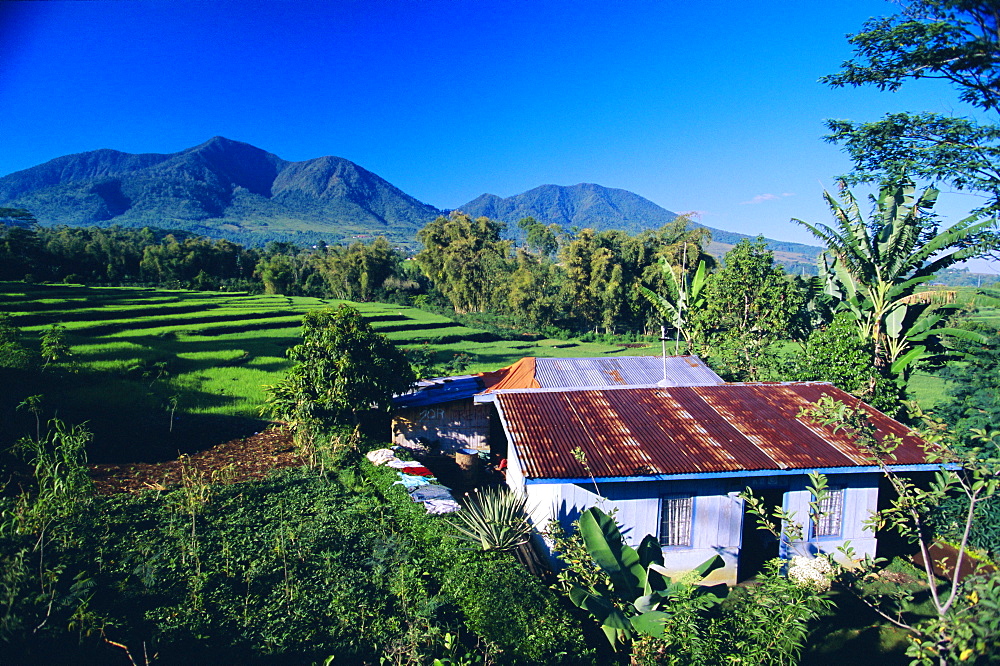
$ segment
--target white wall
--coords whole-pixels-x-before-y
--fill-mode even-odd
[[[663,549],[665,566],[674,577],[690,570],[717,554],[723,558],[725,566],[711,575],[707,582],[735,584],[744,517],[744,502],[737,496],[747,485],[784,490],[784,506],[808,527],[808,492],[805,488],[808,480],[805,475],[684,481],[608,482],[577,484],[562,483],[526,484],[515,455],[509,459],[508,484],[518,493],[527,496],[529,514],[537,529],[542,530],[555,518],[567,531],[583,511],[593,506],[614,514],[627,544],[636,546],[646,534],[658,535],[659,528],[660,496],[674,494],[689,494],[694,497],[691,547],[668,547]],[[877,506],[878,474],[831,475],[830,486],[845,486],[841,536],[833,538],[814,539],[786,545],[782,556],[822,552],[836,555],[836,549],[848,540],[859,556],[875,553],[875,536],[861,524]]]

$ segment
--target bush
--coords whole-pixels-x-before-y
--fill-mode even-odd
[[[470,549],[460,544],[442,517],[427,515],[421,505],[413,502],[401,487],[391,485],[397,478],[395,470],[373,466],[366,459],[360,463],[364,473],[379,489],[394,514],[396,524],[420,545],[428,567],[439,584],[442,597],[456,606],[465,620],[466,626],[481,637],[497,654],[499,664],[596,664],[596,652],[586,646],[581,624],[557,596],[522,566],[512,553],[488,553]]]
[[[463,613],[468,627],[499,651],[499,661],[503,663],[548,664],[595,664],[595,652],[586,648],[580,624],[560,602],[550,590],[528,572],[508,553],[490,553],[482,552],[457,562],[447,573],[441,592],[454,602]]]

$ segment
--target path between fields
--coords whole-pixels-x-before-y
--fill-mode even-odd
[[[233,483],[264,478],[271,470],[302,465],[304,461],[294,450],[290,433],[285,429],[274,427],[246,438],[229,441],[193,455],[174,460],[157,463],[135,463],[119,465],[103,464],[89,465],[96,493],[104,495],[126,492],[133,493],[151,489],[164,489],[181,483],[182,466],[186,465],[216,482]]]

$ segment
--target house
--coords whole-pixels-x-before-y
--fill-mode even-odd
[[[763,562],[774,557],[819,552],[837,554],[837,548],[849,543],[859,557],[876,554],[876,535],[863,523],[877,507],[881,471],[849,437],[799,417],[801,409],[825,395],[866,409],[879,433],[902,437],[892,468],[900,472],[933,471],[938,466],[926,464],[920,439],[906,427],[827,383],[771,383],[668,386],[496,390],[492,398],[508,450],[507,484],[526,500],[532,521],[541,530],[554,519],[567,528],[585,509],[596,505],[607,513],[613,510],[627,542],[634,547],[647,534],[656,535],[663,549],[666,568],[675,574],[689,570],[718,553],[726,564],[709,581],[733,584],[756,573]],[[803,541],[780,543],[761,530],[738,495],[748,487],[770,507],[782,506],[806,526]],[[814,471],[826,474],[831,488],[819,520],[810,520],[807,473]]]
[[[398,445],[431,444],[445,451],[469,448],[490,451],[491,433],[504,442],[494,410],[488,406],[495,391],[511,389],[583,387],[588,388],[657,384],[685,386],[723,383],[722,379],[695,356],[622,356],[589,358],[544,358],[526,357],[511,365],[494,372],[421,380],[411,392],[395,397],[392,430],[393,443]],[[495,452],[500,457],[506,457],[506,443]]]

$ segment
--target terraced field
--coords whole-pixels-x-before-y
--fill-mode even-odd
[[[273,383],[288,366],[284,351],[299,340],[301,316],[309,309],[339,305],[342,301],[313,298],[131,288],[106,288],[65,285],[33,285],[11,282],[0,283],[0,311],[9,313],[28,339],[37,338],[53,324],[64,325],[73,356],[59,367],[60,381],[23,389],[45,394],[52,409],[75,414],[118,431],[115,436],[138,437],[140,428],[127,429],[121,419],[151,420],[146,429],[191,432],[190,422],[205,423],[197,416],[244,419],[257,417],[264,397],[263,385]],[[462,326],[440,315],[406,307],[379,303],[353,303],[374,327],[402,347],[428,346],[441,362],[462,351],[475,357],[471,372],[500,368],[524,356],[582,356],[610,354],[658,353],[655,347],[638,350],[599,344],[554,340],[503,340],[491,333]]]

